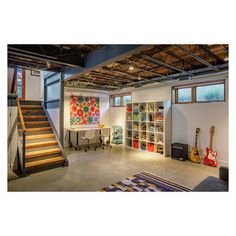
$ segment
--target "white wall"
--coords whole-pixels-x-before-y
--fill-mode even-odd
[[[132,94],[132,102],[138,102],[151,101],[166,100],[170,100],[171,98],[171,87],[168,87],[164,86],[166,87],[147,88],[141,89],[137,89],[131,92]],[[121,125],[123,129],[123,143],[125,143],[125,134],[126,116],[126,112],[125,107],[112,107],[109,109],[110,117],[110,123],[111,127],[114,125]]]
[[[201,130],[200,137],[200,146],[205,154],[205,149],[209,144],[210,127],[215,124],[215,130],[214,147],[218,154],[218,160],[220,164],[228,165],[228,101],[225,102],[193,104],[172,104],[172,142],[179,142],[189,144],[189,148],[194,145],[195,137],[195,131],[198,126]],[[132,102],[167,100],[171,100],[171,87],[169,84],[168,86],[147,88],[131,90],[132,96]],[[110,125],[122,125],[125,130],[125,108],[114,108],[109,108],[110,116]],[[210,77],[212,78],[204,77],[205,82],[210,79],[215,80],[216,77]],[[227,79],[225,75],[217,76],[218,79]],[[228,86],[226,82],[226,97],[227,99]],[[192,83],[190,81],[186,83]]]
[[[31,75],[31,71],[30,70],[26,70],[25,73],[25,100],[42,100],[43,98],[41,92],[41,80],[40,76],[35,76]]]
[[[12,171],[17,169],[16,161],[17,155],[17,141],[18,139],[17,124],[15,130],[14,128],[14,124],[16,121],[18,113],[17,107],[15,106],[9,106],[8,109],[8,171]],[[11,139],[9,139],[10,133],[13,132]]]
[[[196,128],[200,128],[200,146],[203,150],[202,149],[203,155],[205,152],[205,147],[209,146],[210,136],[210,128],[213,124],[215,127],[215,134],[214,138],[213,147],[218,153],[218,161],[224,164],[228,162],[228,102],[221,102],[217,103],[213,103],[191,104],[172,104],[172,141],[174,142],[189,143],[190,147],[194,146],[195,138],[195,132]]]
[[[157,101],[170,100],[171,98],[171,86],[165,86],[161,87],[147,88],[142,89],[138,89],[132,92],[132,102],[140,102],[145,101],[143,102],[150,101]]]
[[[99,97],[100,99],[100,124],[104,124],[105,126],[106,127],[110,127],[110,119],[108,109],[109,111],[109,96],[107,93],[98,91],[86,90],[80,90],[75,88],[73,89],[65,88],[64,99],[64,136],[66,136],[66,128],[70,128],[70,101],[71,95],[80,96],[88,96]],[[66,141],[65,144],[67,143]]]

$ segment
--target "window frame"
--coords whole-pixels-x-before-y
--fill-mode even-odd
[[[224,85],[224,99],[222,100],[205,101],[197,101],[197,97],[195,95],[195,103],[205,103],[220,102],[225,102],[226,100],[225,96],[226,98],[225,86],[225,81],[221,83],[208,84],[195,86],[195,92],[196,90],[195,94],[197,95],[197,87],[202,87],[209,86],[213,85],[222,84]]]
[[[223,80],[210,81],[195,83],[191,84],[187,84],[183,85],[175,86],[172,87],[172,92],[174,89],[174,94],[173,92],[174,98],[172,98],[172,103],[177,104],[183,104],[200,103],[208,103],[221,102],[225,102],[226,100],[226,92],[225,83],[225,79]],[[223,84],[224,86],[224,100],[205,101],[197,101],[196,98],[197,92],[197,87],[201,87],[213,85],[217,85],[218,84]],[[192,90],[192,101],[190,102],[179,102],[178,99],[178,91],[179,89],[183,89],[185,88],[191,88]]]
[[[124,96],[131,96],[131,103],[132,101],[132,93],[123,93],[125,94],[120,94],[110,95],[110,107],[125,107],[126,105],[124,103]],[[118,106],[115,105],[115,99],[116,97],[120,97],[120,105]]]
[[[193,103],[194,99],[193,94],[194,96],[193,87],[189,87],[185,86],[187,87],[183,87],[177,88],[175,90],[175,103],[178,104],[186,104]],[[187,89],[185,88],[190,88],[191,90],[191,101],[187,102],[179,102],[178,99],[179,95],[178,97],[178,90],[181,89]]]

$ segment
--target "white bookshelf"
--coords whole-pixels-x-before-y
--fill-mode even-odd
[[[126,147],[131,148],[138,150],[151,152],[161,156],[170,156],[171,142],[171,103],[170,99],[165,101],[155,101],[135,103],[130,103],[126,104],[126,120],[125,141]]]

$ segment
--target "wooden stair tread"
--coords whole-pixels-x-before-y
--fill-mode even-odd
[[[41,139],[52,138],[56,136],[53,134],[39,134],[37,135],[26,135],[25,139],[28,140]],[[20,137],[21,139],[23,138],[21,137]]]
[[[64,162],[64,158],[62,156],[58,156],[56,157],[40,160],[28,162],[25,164],[26,170],[30,170],[31,169],[43,167],[55,164],[59,164]]]
[[[43,131],[52,130],[52,127],[40,127],[38,128],[26,128],[26,132],[32,132]],[[19,132],[22,132],[22,129],[18,129]]]
[[[49,149],[42,150],[32,151],[26,151],[25,156],[26,159],[38,157],[50,155],[60,153],[61,151],[61,149],[59,148],[53,148]]]
[[[30,115],[28,116],[24,116],[24,120],[26,118],[34,119],[41,118],[47,118],[47,116],[45,115]]]
[[[26,149],[35,148],[49,146],[57,145],[58,144],[56,140],[51,140],[53,141],[47,141],[37,142],[29,143],[25,145]]]
[[[26,121],[23,123],[28,124],[47,124],[50,122],[48,121]],[[18,122],[18,125],[22,123],[20,122]]]

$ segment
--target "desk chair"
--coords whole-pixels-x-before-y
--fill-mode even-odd
[[[85,151],[86,153],[88,148],[89,149],[90,140],[94,139],[95,137],[95,130],[86,130],[84,136],[81,137],[82,139],[87,141],[88,143],[89,144],[85,145]],[[97,146],[95,146],[94,150],[96,151]]]
[[[105,146],[109,146],[111,148],[112,146],[110,144],[110,128],[103,128],[105,129],[101,129],[101,132],[100,137],[102,141],[101,143],[103,150]],[[107,143],[106,145],[105,140],[105,139],[108,138]]]

